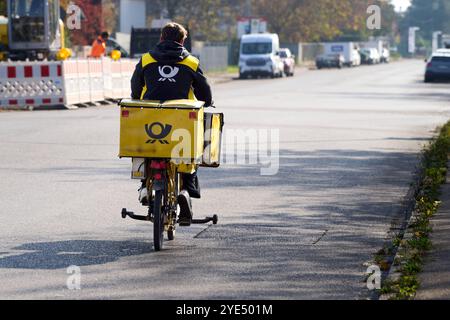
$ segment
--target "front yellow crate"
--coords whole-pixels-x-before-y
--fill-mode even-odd
[[[222,134],[224,122],[224,117],[223,113],[205,113],[205,135],[204,150],[203,157],[202,166],[209,167],[219,167],[220,163],[221,152]]]
[[[187,163],[201,163],[201,159],[203,154],[204,132],[204,117],[203,102],[188,100],[176,100],[160,103],[157,101],[144,101],[123,99],[120,104],[121,113],[120,116],[120,146],[119,157],[146,158],[159,158],[170,159]]]

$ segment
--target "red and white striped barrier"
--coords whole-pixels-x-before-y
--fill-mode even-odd
[[[126,92],[124,92],[123,88],[122,61],[112,61],[111,66],[111,76],[112,90],[113,90],[112,94],[110,98],[114,99],[118,99],[126,97],[130,97],[130,94],[127,95]],[[130,79],[131,81],[131,76]]]
[[[26,62],[0,62],[0,108],[15,108],[36,107],[50,105],[73,105],[101,101],[107,98],[117,99],[130,97],[130,80],[137,61],[128,59],[113,61],[107,58],[98,60],[87,59],[60,61]]]
[[[88,59],[89,77],[90,102],[94,102],[101,101],[105,100],[104,92],[103,73],[103,68],[101,59]]]
[[[77,62],[76,60],[69,60],[62,63],[63,77],[64,84],[65,100],[65,105],[74,105],[80,103],[80,97],[79,82]]]
[[[41,105],[64,104],[64,90],[62,80],[62,67],[60,63],[54,62],[41,62],[35,63],[17,62],[13,64],[8,64],[4,63],[0,64],[0,107],[17,107]]]
[[[103,58],[102,60],[103,76],[103,88],[105,99],[112,98],[113,89],[112,91],[112,81],[111,66],[112,60],[107,58]]]
[[[122,93],[123,97],[130,97],[131,95],[131,79],[136,65],[138,61],[133,60],[129,59],[122,59],[121,61],[121,65],[122,87]]]
[[[78,84],[80,99],[79,103],[87,103],[91,102],[90,93],[90,83],[89,70],[88,61],[85,59],[81,60],[77,60],[78,83]]]

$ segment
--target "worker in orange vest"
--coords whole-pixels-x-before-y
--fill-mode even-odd
[[[108,32],[102,32],[94,42],[93,41],[90,57],[96,58],[100,58],[105,55],[106,49],[106,41],[108,40],[109,36]]]

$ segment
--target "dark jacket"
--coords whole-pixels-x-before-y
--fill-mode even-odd
[[[206,106],[211,105],[212,101],[211,89],[202,71],[199,66],[199,60],[193,56],[181,45],[173,41],[161,41],[154,50],[144,55],[136,66],[131,82],[132,96],[133,99],[147,100],[158,100],[162,101],[178,99],[196,99],[205,102]]]

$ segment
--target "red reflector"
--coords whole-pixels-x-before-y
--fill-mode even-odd
[[[166,169],[166,165],[165,161],[160,161],[152,160],[150,166],[153,169]]]
[[[26,101],[26,104],[31,104],[29,105],[34,104],[34,99],[26,99],[25,103]]]
[[[122,113],[122,117],[128,117],[129,115],[129,111],[127,110],[123,110]]]
[[[156,173],[155,175],[154,173],[154,179],[157,180],[161,180],[162,179],[162,175],[160,173]]]
[[[46,98],[42,100],[43,104],[50,104],[51,103],[51,99]]]
[[[16,76],[16,68],[12,66],[8,67],[7,68],[7,74],[8,78],[15,78]]]
[[[189,119],[193,119],[196,120],[197,118],[197,112],[190,112],[189,115]]]
[[[154,169],[158,169],[158,170],[162,169],[166,169],[167,167],[167,165],[165,161],[152,160],[152,162],[150,162],[150,168]]]
[[[157,161],[152,160],[150,166],[152,169],[157,169],[161,168],[159,166],[159,162]]]
[[[30,78],[33,77],[33,71],[32,66],[25,66],[24,69],[24,75],[26,78]]]
[[[41,76],[44,77],[49,77],[50,72],[49,71],[49,66],[41,66]]]

